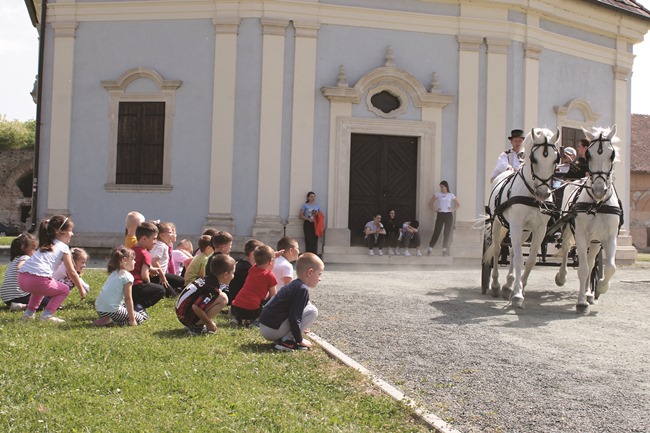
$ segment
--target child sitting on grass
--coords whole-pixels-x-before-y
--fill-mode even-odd
[[[84,290],[87,295],[90,291],[90,287],[88,283],[83,280],[82,276],[83,270],[86,266],[88,255],[84,249],[76,247],[70,249],[74,267],[81,281]],[[71,289],[75,287],[71,279],[67,273],[64,264],[62,263],[53,274],[53,278],[56,280],[64,283]]]
[[[198,278],[203,278],[205,275],[205,267],[209,257],[213,252],[211,244],[211,237],[208,235],[202,235],[198,241],[199,251],[192,259],[185,271],[184,280],[185,285],[189,284]]]
[[[151,282],[162,285],[165,289],[167,297],[176,297],[184,287],[184,279],[174,273],[173,255],[173,243],[176,239],[176,228],[174,224],[170,222],[165,222],[156,224],[158,231],[158,237],[153,247],[150,252],[152,258],[151,273]]]
[[[318,314],[317,308],[309,302],[309,290],[317,287],[324,269],[324,264],[318,256],[312,253],[305,253],[297,260],[296,269],[298,278],[280,289],[276,295],[265,306],[259,319],[261,335],[267,340],[275,342],[275,348],[282,351],[305,350],[312,346],[311,342],[303,338],[303,334],[317,318]]]
[[[105,282],[95,302],[95,307],[100,318],[92,324],[96,326],[105,326],[114,323],[120,326],[128,325],[131,326],[137,326],[149,317],[143,312],[136,312],[134,309],[134,304],[132,296],[132,287],[134,278],[131,272],[134,268],[135,264],[135,254],[133,250],[121,246],[113,250],[107,268],[107,270],[110,275]]]
[[[175,306],[176,314],[180,322],[187,327],[190,335],[198,335],[205,333],[213,334],[216,330],[216,326],[213,320],[227,304],[227,297],[224,291],[234,276],[235,260],[227,255],[221,254],[214,257],[211,261],[208,271],[214,278],[218,285],[210,285],[206,279],[199,278],[185,288],[179,296]]]
[[[208,259],[206,264],[205,279],[210,286],[217,286],[217,282],[211,274],[206,270],[209,268],[211,260],[218,255],[229,255],[232,245],[233,238],[232,235],[225,231],[219,231],[213,235],[211,239],[211,245],[213,249],[213,254]],[[226,295],[229,296],[228,289],[227,287],[225,290]]]
[[[294,270],[291,262],[296,261],[300,253],[299,249],[299,245],[297,241],[291,237],[285,236],[278,241],[277,246],[277,250],[282,253],[275,261],[273,269],[274,274],[279,283],[280,287],[290,283],[293,279]]]
[[[152,265],[152,258],[149,252],[153,247],[156,241],[158,234],[158,230],[155,224],[148,222],[144,222],[137,227],[136,232],[136,236],[138,241],[132,249],[135,253],[135,264],[134,268],[131,272],[134,278],[132,292],[135,310],[146,313],[146,309],[156,304],[165,294],[165,290],[163,286],[151,282],[150,273]],[[164,273],[162,277],[164,280]]]
[[[174,268],[174,273],[182,277],[184,274],[185,270],[193,258],[193,246],[191,242],[187,239],[183,239],[179,241],[176,247],[172,253]]]
[[[10,309],[10,311],[24,311],[27,307],[29,300],[30,294],[20,289],[17,278],[19,270],[25,261],[29,259],[37,248],[37,240],[31,235],[26,233],[18,236],[11,242],[10,251],[10,262],[5,271],[4,279],[0,288],[0,297]]]
[[[262,242],[255,239],[249,239],[244,246],[244,251],[245,257],[237,261],[235,271],[235,275],[229,286],[229,303],[231,304],[245,283],[249,270],[255,262],[253,255],[254,250],[259,246],[263,245]]]
[[[275,255],[273,249],[266,245],[261,245],[256,248],[253,253],[255,263],[250,269],[244,285],[231,304],[231,313],[234,319],[239,324],[246,322],[248,325],[259,317],[262,311],[262,302],[266,299],[271,298],[276,294],[277,288],[277,280],[272,272]]]

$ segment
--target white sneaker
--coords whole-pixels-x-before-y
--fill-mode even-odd
[[[65,320],[62,319],[53,315],[46,316],[44,317],[41,315],[39,318],[40,320],[55,323],[65,323]]]
[[[383,256],[383,250],[381,249],[378,250],[378,255],[381,256]]]
[[[390,256],[391,255],[395,255],[395,250],[394,252],[393,248],[389,248],[388,252]]]
[[[409,253],[408,249],[405,250],[403,255],[409,257],[407,256],[411,256],[410,251]]]
[[[398,255],[400,255],[401,254],[399,248],[396,248],[395,250],[395,254]]]
[[[416,254],[416,256],[422,256],[422,254],[420,250],[421,249],[417,249]]]
[[[431,256],[433,251],[433,248],[432,247],[428,247],[427,254],[427,256]]]
[[[18,311],[24,311],[27,307],[27,305],[25,304],[20,303],[12,302],[9,309],[13,312]]]
[[[374,251],[373,249],[369,249],[369,256],[374,256]]]
[[[24,321],[31,321],[35,319],[35,314],[32,314],[30,315],[26,313],[24,313],[21,319]]]

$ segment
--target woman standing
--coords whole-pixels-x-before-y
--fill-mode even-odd
[[[318,238],[316,235],[314,223],[314,219],[316,215],[320,210],[319,206],[315,201],[315,193],[311,191],[308,193],[306,202],[302,204],[299,214],[299,218],[303,221],[303,226],[306,246],[305,251],[317,254],[318,242]]]
[[[449,191],[449,185],[444,179],[440,184],[440,192],[434,194],[429,203],[431,210],[437,214],[433,235],[430,241],[427,255],[431,255],[433,249],[444,226],[443,245],[443,256],[449,255],[448,249],[450,241],[450,237],[453,224],[453,211],[460,207],[460,203],[454,194]]]

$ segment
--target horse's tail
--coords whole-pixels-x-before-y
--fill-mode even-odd
[[[489,218],[485,218],[482,227],[482,239],[487,239],[491,240],[485,246],[485,251],[482,260],[483,263],[488,263],[492,259],[493,255],[493,246],[494,242],[492,242],[490,234],[492,231],[493,219]]]
[[[490,242],[487,246],[483,255],[482,262],[482,263],[486,264],[488,263],[492,260],[494,253],[494,242]]]

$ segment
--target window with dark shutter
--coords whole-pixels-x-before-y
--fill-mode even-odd
[[[578,128],[562,127],[561,132],[561,139],[563,147],[570,147],[577,148],[579,143],[580,139],[585,138],[585,136],[582,130]]]
[[[119,102],[119,108],[116,171],[115,184],[163,185],[163,178],[165,116],[165,102]]]

